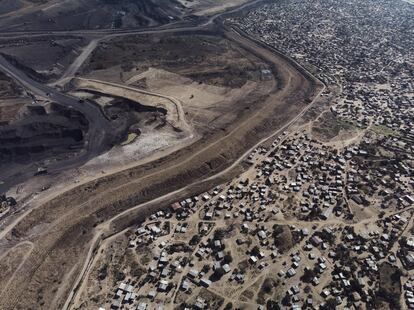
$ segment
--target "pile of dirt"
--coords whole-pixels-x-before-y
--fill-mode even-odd
[[[114,120],[122,120],[127,124],[123,127],[129,128],[128,133],[134,133],[138,134],[142,131],[139,128],[150,126],[152,128],[160,128],[166,125],[165,121],[167,112],[163,107],[155,107],[144,105],[138,102],[130,100],[126,98],[101,93],[97,91],[93,91],[84,89],[83,92],[88,93],[92,95],[89,100],[96,102],[103,98],[107,100],[106,104],[102,107],[103,111],[107,118]]]

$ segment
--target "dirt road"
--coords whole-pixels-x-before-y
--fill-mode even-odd
[[[83,50],[82,52],[69,67],[64,73],[59,80],[51,84],[52,86],[61,85],[62,85],[73,77],[74,77],[76,73],[89,57],[94,50],[95,50],[98,45],[100,41],[99,39],[94,39],[89,42],[89,43]]]

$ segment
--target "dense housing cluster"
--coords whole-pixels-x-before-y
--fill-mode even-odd
[[[403,277],[403,267],[410,270],[410,257],[413,200],[407,186],[405,192],[395,175],[412,182],[408,171],[404,174],[399,166],[376,170],[365,166],[373,157],[363,145],[338,149],[326,146],[303,132],[283,133],[269,146],[256,148],[245,160],[252,167],[236,179],[200,195],[172,204],[167,211],[159,211],[125,236],[129,251],[136,254],[140,272],[126,272],[114,291],[106,295],[105,306],[115,309],[165,309],[178,306],[184,309],[218,309],[222,307],[247,309],[252,303],[264,307],[313,308],[330,309],[333,305],[375,307],[382,301],[397,305],[402,288],[398,283],[409,280]],[[401,187],[401,191],[395,192],[395,186]],[[381,178],[373,177],[381,174]]]
[[[274,47],[294,59],[317,75],[328,84],[340,84],[343,90],[342,94],[331,107],[340,116],[351,120],[362,126],[367,126],[371,122],[376,125],[394,129],[412,135],[412,104],[414,88],[413,81],[414,70],[413,63],[413,53],[414,5],[405,2],[385,0],[379,1],[308,1],[283,1],[268,5],[248,13],[246,17],[231,19],[240,29]]]

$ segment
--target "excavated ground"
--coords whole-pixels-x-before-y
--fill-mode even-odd
[[[52,163],[59,164],[59,169],[65,167],[65,163],[75,161],[79,158],[78,166],[84,163],[80,156],[88,150],[89,132],[89,122],[81,112],[54,102],[40,105],[29,103],[24,104],[21,100],[14,99],[0,105],[0,192],[8,189],[15,184],[31,178],[39,173],[39,168],[43,173],[47,173],[47,167]],[[102,110],[106,118],[110,119],[110,124],[116,133],[105,149],[108,149],[125,141],[131,132],[139,136],[142,128],[162,128],[165,124],[165,110],[146,106],[137,102],[117,97],[109,97],[108,104]]]

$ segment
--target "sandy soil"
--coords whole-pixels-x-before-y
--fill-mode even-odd
[[[184,139],[177,136],[177,135],[167,131],[160,131],[156,132],[151,132],[143,133],[133,142],[124,146],[117,146],[108,152],[95,158],[82,167],[81,170],[86,172],[91,171],[92,176],[95,171],[112,171],[117,168],[120,170],[126,167],[134,165],[141,160],[151,158],[151,155],[163,150],[167,150],[172,148],[175,146],[182,146],[195,140],[193,137],[188,137]]]

